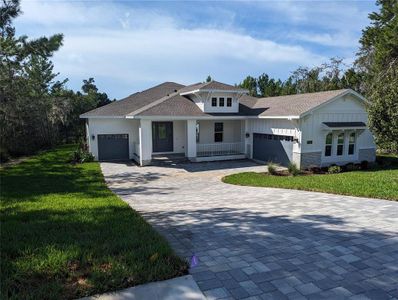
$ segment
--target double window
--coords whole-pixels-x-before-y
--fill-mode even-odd
[[[223,123],[221,122],[218,122],[214,123],[214,142],[223,142]]]

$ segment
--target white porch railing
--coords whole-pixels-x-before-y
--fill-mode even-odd
[[[240,142],[236,142],[238,143],[224,143],[202,144],[197,144],[197,157],[219,156],[234,155],[243,154],[244,152],[244,143]]]

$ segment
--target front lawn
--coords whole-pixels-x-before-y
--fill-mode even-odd
[[[274,176],[269,174],[249,172],[230,175],[223,178],[224,182],[232,184],[249,186],[281,188],[303,190],[355,196],[387,199],[398,201],[398,165],[395,159],[390,166],[384,167],[378,167],[370,170],[345,172],[336,174],[311,175],[287,176]]]
[[[69,299],[122,288],[152,281],[167,279],[187,273],[187,263],[176,256],[166,241],[137,213],[110,191],[106,186],[98,163],[94,162],[80,165],[71,165],[67,161],[74,147],[66,146],[41,154],[18,165],[1,170],[1,299]]]

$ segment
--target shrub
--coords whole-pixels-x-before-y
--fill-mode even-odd
[[[340,166],[333,165],[335,166],[331,166],[328,168],[328,172],[329,174],[333,174],[340,173],[342,170]]]
[[[94,157],[89,151],[88,153],[87,147],[83,144],[79,144],[78,149],[74,151],[71,160],[71,162],[75,163],[79,163],[90,162],[94,161]]]
[[[276,170],[276,165],[273,163],[271,162],[267,164],[269,174],[274,175],[276,175],[277,171]]]
[[[299,175],[300,171],[296,164],[294,163],[289,163],[288,167],[288,171],[291,175],[295,176]]]

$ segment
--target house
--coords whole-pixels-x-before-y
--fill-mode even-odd
[[[294,161],[301,169],[316,166],[340,165],[365,161],[371,162],[375,160],[375,145],[372,135],[367,126],[367,114],[365,108],[365,99],[357,93],[348,89],[285,96],[261,98],[250,97],[245,89],[215,81],[185,86],[172,82],[166,82],[141,92],[137,92],[123,99],[80,115],[86,119],[87,138],[90,152],[99,160],[119,160],[132,159],[142,166],[150,164],[153,158],[159,155],[179,154],[194,162],[224,160],[248,158],[264,162],[270,161],[284,165]]]

